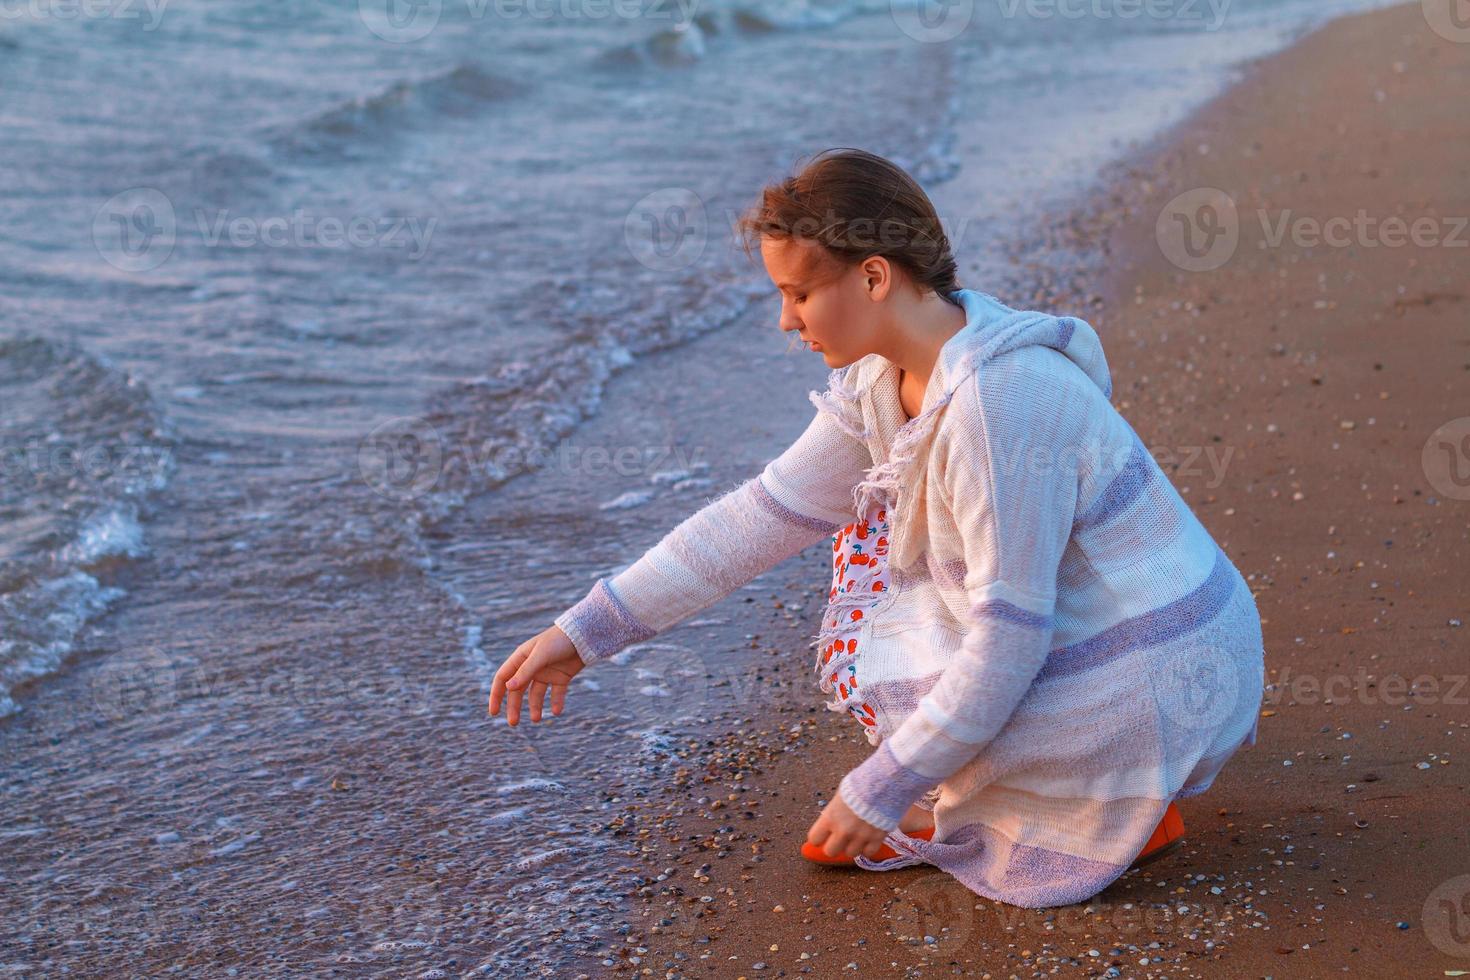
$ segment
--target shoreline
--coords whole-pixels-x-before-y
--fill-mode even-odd
[[[1079,906],[1031,911],[981,899],[930,867],[881,873],[814,868],[796,850],[838,779],[871,751],[852,723],[822,708],[799,631],[788,625],[790,656],[772,664],[781,683],[761,707],[772,723],[719,735],[702,784],[663,784],[642,809],[660,834],[620,969],[646,975],[776,976],[836,972],[1009,976],[1051,971],[1111,976],[1272,975],[1433,975],[1470,965],[1433,915],[1432,892],[1455,888],[1445,857],[1470,851],[1452,815],[1466,797],[1453,757],[1467,727],[1448,700],[1467,635],[1448,624],[1464,616],[1444,575],[1468,549],[1453,539],[1456,500],[1440,499],[1420,468],[1390,470],[1384,454],[1415,464],[1434,420],[1450,421],[1453,384],[1469,385],[1470,345],[1440,360],[1439,388],[1407,388],[1432,350],[1453,351],[1455,289],[1425,286],[1385,305],[1318,297],[1314,280],[1268,300],[1314,322],[1299,338],[1262,311],[1261,273],[1299,265],[1314,277],[1322,260],[1289,242],[1252,256],[1254,226],[1241,219],[1239,250],[1220,269],[1187,273],[1165,259],[1154,219],[1177,192],[1213,185],[1245,202],[1263,189],[1312,187],[1312,214],[1350,216],[1361,203],[1389,215],[1413,200],[1456,212],[1452,175],[1466,166],[1427,68],[1467,73],[1467,52],[1431,32],[1415,4],[1339,17],[1300,36],[1286,49],[1248,63],[1234,85],[1103,172],[1100,195],[1012,251],[1018,274],[1039,283],[1034,297],[982,286],[1012,304],[1074,310],[1099,328],[1115,379],[1115,403],[1150,446],[1220,450],[1215,470],[1178,456],[1170,477],[1253,586],[1267,639],[1267,686],[1258,745],[1241,750],[1207,794],[1185,803],[1186,845]],[[1330,274],[1381,292],[1386,279],[1452,280],[1456,254],[1337,250]],[[1397,676],[1436,678],[1447,702],[1403,705],[1359,693],[1357,704],[1325,704],[1299,681],[1364,677],[1334,690],[1371,689],[1383,680],[1382,654]],[[1383,135],[1390,118],[1376,108],[1389,99],[1408,127],[1438,133],[1438,160],[1417,162],[1420,187],[1402,188],[1404,151]],[[738,811],[761,814],[744,863],[710,858],[706,841]],[[1372,328],[1389,317],[1415,319],[1424,342],[1391,352]],[[725,781],[719,808],[713,770],[735,746],[772,761]],[[1059,248],[1091,255],[1110,272],[1095,280],[1046,262]],[[1329,161],[1350,154],[1373,186],[1349,185]],[[930,192],[941,212],[967,191],[963,174]],[[1410,652],[1387,618],[1392,608],[1430,648]],[[1432,548],[1400,526],[1435,521],[1442,532]],[[1415,546],[1416,562],[1400,570],[1366,548],[1373,539],[1393,559]],[[1346,603],[1342,578],[1355,578],[1354,597],[1377,607],[1374,620]],[[1364,489],[1332,498],[1352,466]],[[1341,324],[1338,308],[1363,312],[1367,323]],[[654,836],[634,817],[624,832]],[[814,630],[820,608],[803,610]],[[1437,508],[1411,517],[1402,507]],[[1400,538],[1397,554],[1378,542]]]

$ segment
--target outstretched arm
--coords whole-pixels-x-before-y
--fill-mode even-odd
[[[840,797],[860,819],[891,833],[911,804],[975,757],[1006,723],[1041,668],[1051,646],[1057,574],[1073,521],[1078,490],[1077,415],[1042,361],[1002,358],[988,364],[983,389],[975,381],[950,404],[958,410],[942,482],[963,540],[969,608],[967,631],[955,657],[909,717],[859,766],[845,775],[839,786]]]
[[[608,658],[630,644],[651,638],[725,597],[741,585],[852,521],[852,491],[872,464],[867,446],[827,410],[820,410],[797,441],[764,467],[763,471],[689,516],[629,567],[612,577],[600,579],[585,598],[556,618],[555,623],[571,640],[585,664]]]

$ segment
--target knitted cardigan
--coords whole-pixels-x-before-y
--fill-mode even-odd
[[[978,894],[1034,908],[1087,899],[1127,869],[1173,799],[1204,791],[1239,745],[1254,742],[1263,678],[1263,644],[1255,601],[1242,576],[1185,503],[1133,429],[1110,403],[1111,380],[1099,338],[1084,319],[1011,309],[989,294],[961,289],[967,323],[940,349],[918,417],[908,420],[898,399],[898,367],[875,353],[830,374],[827,390],[809,396],[819,410],[804,433],[762,472],[689,517],[625,570],[598,581],[586,597],[555,620],[588,664],[655,636],[848,523],[876,500],[888,507],[890,594],[867,614],[858,653],[863,698],[879,707],[874,753],[842,778],[837,791],[857,816],[882,829],[899,856],[880,863],[859,856],[858,865],[877,870],[924,862],[950,872]],[[937,830],[929,842],[896,831],[909,805],[931,801]],[[840,595],[823,623],[842,614]],[[843,711],[856,692],[828,706]]]

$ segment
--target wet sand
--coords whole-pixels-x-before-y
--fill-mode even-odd
[[[812,867],[796,850],[843,773],[871,751],[852,722],[822,709],[805,643],[816,625],[813,605],[794,623],[775,618],[760,640],[790,654],[772,659],[766,698],[739,732],[679,746],[676,778],[625,811],[617,830],[642,857],[646,880],[624,949],[606,961],[617,971],[659,976],[1032,975],[1167,976],[1435,976],[1470,967],[1470,848],[1465,823],[1470,650],[1464,571],[1470,558],[1470,493],[1429,445],[1434,431],[1470,410],[1470,337],[1465,248],[1453,246],[1454,216],[1470,213],[1463,102],[1453,97],[1470,77],[1470,47],[1437,36],[1415,4],[1336,21],[1252,67],[1239,84],[1116,168],[1091,206],[1060,217],[1017,251],[1018,282],[975,284],[1013,303],[1083,312],[1103,334],[1121,409],[1252,584],[1263,619],[1269,672],[1258,745],[1241,751],[1207,794],[1181,804],[1189,834],[1184,848],[1123,878],[1089,904],[1029,911],[981,899],[931,867],[880,873]],[[1237,205],[1239,241],[1231,258],[1210,271],[1183,271],[1165,253],[1193,261],[1155,228],[1168,201],[1198,186],[1222,189]],[[1266,236],[1288,208],[1292,217],[1438,217],[1442,245],[1390,247],[1361,236],[1349,247],[1311,247],[1310,229],[1273,244]],[[933,195],[942,212],[977,189],[962,174]],[[810,589],[793,582],[763,602],[790,602],[825,592],[824,566]],[[1059,250],[1080,255],[1081,266],[1058,267]]]

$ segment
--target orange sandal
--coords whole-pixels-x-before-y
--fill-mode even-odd
[[[832,866],[858,867],[853,857],[842,853],[836,857],[829,857],[823,849],[804,841],[801,846],[801,855],[812,862]],[[884,861],[898,856],[898,852],[894,851],[888,844],[883,843],[871,860]],[[936,829],[932,826],[923,829],[901,832],[906,836],[926,840],[931,839]]]
[[[1146,844],[1130,867],[1130,870],[1151,862],[1175,849],[1182,843],[1185,827],[1180,813],[1175,803],[1169,802],[1163,817]]]
[[[1137,868],[1149,863],[1175,850],[1182,844],[1185,828],[1182,817],[1175,803],[1170,802],[1162,819],[1129,869]],[[804,841],[801,846],[801,855],[812,862],[832,866],[857,867],[854,859],[848,855],[829,857],[821,848]],[[881,861],[896,857],[897,853],[884,842],[872,860]],[[906,836],[926,840],[931,839],[935,829],[933,826],[910,832],[904,831]]]

